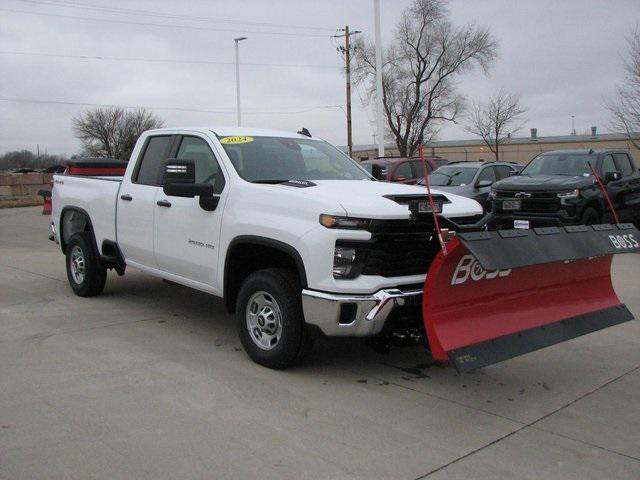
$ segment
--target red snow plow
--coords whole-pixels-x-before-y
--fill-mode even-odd
[[[467,371],[482,367],[633,319],[631,312],[618,298],[611,284],[612,254],[640,252],[640,234],[632,224],[606,225],[551,227],[528,230],[511,230],[459,232],[435,258],[429,269],[423,295],[423,319],[432,355],[435,360],[452,362],[459,371]]]

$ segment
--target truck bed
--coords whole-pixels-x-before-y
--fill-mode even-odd
[[[52,219],[56,225],[60,225],[60,214],[67,209],[73,209],[85,211],[91,219],[97,245],[100,246],[105,239],[116,240],[116,217],[117,197],[123,177],[78,176],[61,174],[54,176],[54,186],[52,190]],[[69,239],[61,239],[65,242]]]

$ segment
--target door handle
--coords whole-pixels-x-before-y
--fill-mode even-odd
[[[120,196],[120,199],[124,201],[132,201],[132,197],[131,196],[127,194],[124,194]]]
[[[161,200],[156,202],[158,206],[165,207],[171,207],[172,204],[169,202],[165,200]]]

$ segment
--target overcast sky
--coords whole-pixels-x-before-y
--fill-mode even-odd
[[[138,0],[101,2],[97,0],[0,0],[0,152],[24,148],[54,153],[75,154],[80,148],[71,131],[71,118],[89,104],[109,104],[150,107],[170,125],[235,125],[234,37],[247,36],[240,48],[243,125],[292,130],[305,126],[314,134],[337,144],[346,144],[345,114],[339,107],[345,104],[343,64],[331,35],[346,24],[373,38],[373,0],[271,0],[267,1],[217,0]],[[601,132],[607,129],[607,114],[601,105],[622,78],[626,36],[640,19],[640,0],[587,1],[455,0],[449,4],[454,24],[474,22],[489,26],[499,42],[499,58],[488,76],[476,72],[459,79],[459,89],[469,100],[478,100],[502,87],[519,94],[528,110],[524,136],[530,127],[538,127],[538,135],[569,134],[572,114],[579,134],[596,124]],[[353,122],[354,144],[373,143],[373,112],[361,103],[362,88],[354,93]],[[382,0],[382,43],[391,39],[396,21],[408,1]],[[55,55],[194,61],[210,63],[184,63],[66,58]],[[472,138],[459,124],[442,128],[439,139]],[[23,100],[70,103],[30,103]],[[139,11],[165,15],[141,15]]]

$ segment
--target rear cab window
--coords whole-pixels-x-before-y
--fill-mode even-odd
[[[154,186],[160,186],[162,181],[162,176],[163,166],[170,153],[171,146],[175,137],[172,135],[162,135],[149,137],[144,148],[144,151],[135,171],[133,183]]]

